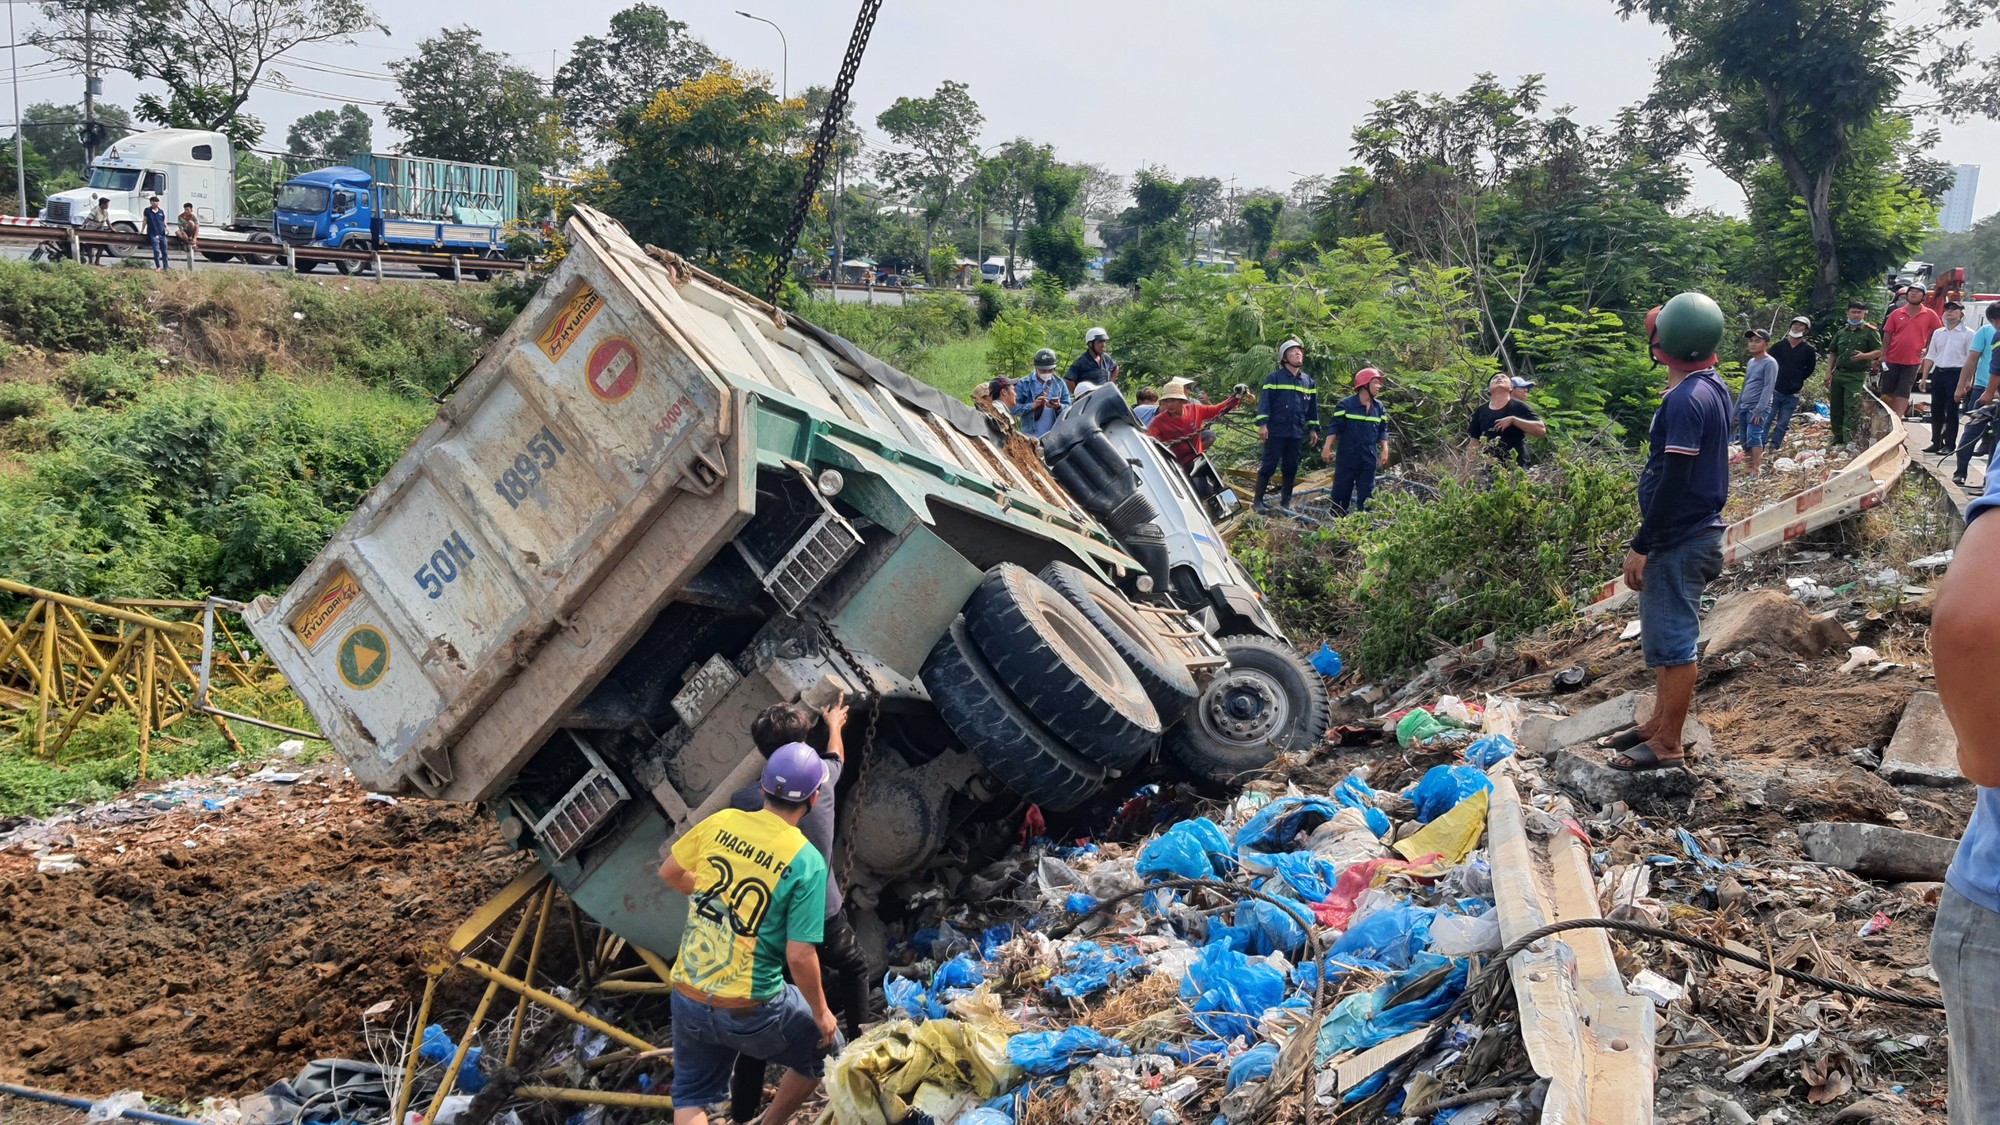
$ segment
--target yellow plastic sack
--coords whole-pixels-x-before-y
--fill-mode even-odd
[[[953,1003],[952,1010],[962,1018],[914,1022],[902,1018],[870,1028],[829,1065],[825,1079],[830,1103],[837,1125],[898,1125],[920,1103],[939,1106],[968,1092],[985,1101],[1018,1084],[1023,1073],[1008,1061],[1006,1044],[1019,1027],[1003,1014],[996,996],[983,989]]]
[[[1489,802],[1489,792],[1483,789],[1463,800],[1414,834],[1394,844],[1394,849],[1406,859],[1411,860],[1434,853],[1443,855],[1442,864],[1450,868],[1461,864],[1477,846],[1485,827]]]

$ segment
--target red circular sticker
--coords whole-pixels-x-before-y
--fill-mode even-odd
[[[590,354],[587,366],[587,384],[592,394],[604,401],[616,403],[627,397],[636,387],[640,368],[638,356],[632,343],[624,337],[613,337],[597,345]]]

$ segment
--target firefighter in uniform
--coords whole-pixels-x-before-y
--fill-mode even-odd
[[[1383,375],[1373,367],[1360,370],[1354,377],[1355,393],[1342,400],[1337,407],[1322,450],[1323,458],[1335,464],[1332,504],[1338,514],[1364,509],[1373,492],[1378,467],[1388,465],[1389,445],[1386,412],[1378,397]]]

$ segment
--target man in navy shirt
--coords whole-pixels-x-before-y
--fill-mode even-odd
[[[1686,757],[1680,734],[1693,701],[1701,593],[1722,570],[1722,513],[1728,497],[1730,432],[1735,410],[1728,391],[1716,373],[1716,349],[1723,337],[1724,315],[1712,299],[1698,293],[1683,293],[1650,311],[1646,321],[1653,357],[1668,368],[1668,387],[1650,426],[1648,459],[1639,482],[1640,525],[1622,569],[1626,585],[1639,592],[1642,652],[1656,676],[1655,708],[1649,722],[1609,738],[1613,768],[1634,771],[1681,765]]]
[[[1298,339],[1287,339],[1278,349],[1280,365],[1266,378],[1260,391],[1256,419],[1263,451],[1254,493],[1253,510],[1264,511],[1264,495],[1273,474],[1281,475],[1279,507],[1288,510],[1302,447],[1318,434],[1316,383],[1312,375],[1303,370],[1303,345]]]
[[[1991,690],[2000,677],[2000,600],[1992,596],[1992,578],[2000,569],[2000,485],[2000,473],[1988,473],[1983,496],[1968,506],[1966,529],[1940,590],[1933,615],[1932,648],[1938,694],[1957,737],[1957,759],[1963,776],[1978,787],[1974,811],[1948,871],[1936,915],[1931,954],[1946,1011],[1949,1034],[1948,1118],[1953,1125],[1983,1125],[2000,1120],[2000,694]]]
[[[1373,492],[1377,467],[1387,465],[1389,450],[1386,415],[1378,396],[1383,377],[1379,371],[1371,367],[1357,372],[1353,381],[1357,392],[1339,402],[1321,455],[1335,464],[1332,505],[1336,514],[1345,514],[1350,510],[1364,510]]]

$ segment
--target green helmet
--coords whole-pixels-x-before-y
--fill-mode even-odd
[[[1714,355],[1724,335],[1725,319],[1721,309],[1711,298],[1699,292],[1686,292],[1677,295],[1649,312],[1647,322],[1649,339],[1663,356],[1686,362],[1699,362]]]

